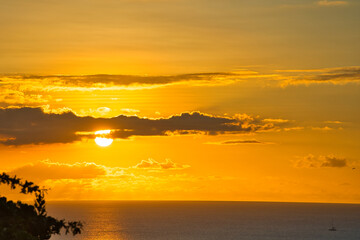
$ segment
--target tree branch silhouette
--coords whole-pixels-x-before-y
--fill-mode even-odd
[[[47,189],[42,189],[33,183],[26,180],[23,181],[15,175],[14,178],[5,173],[0,174],[0,184],[4,184],[9,185],[11,189],[20,188],[20,193],[25,194],[34,194],[35,198],[34,205],[23,204],[19,201],[16,203],[9,201],[4,197],[0,197],[0,239],[25,240],[45,240],[50,239],[51,235],[56,234],[60,234],[61,230],[64,229],[66,234],[71,233],[74,235],[81,233],[83,226],[82,222],[76,221],[71,222],[63,220],[59,220],[47,215],[46,207],[45,194],[47,193]]]

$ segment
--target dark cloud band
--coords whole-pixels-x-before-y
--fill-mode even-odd
[[[99,88],[115,86],[148,86],[165,85],[186,82],[213,82],[218,80],[233,79],[237,77],[250,76],[257,73],[247,73],[215,72],[213,73],[196,73],[175,75],[159,76],[122,75],[101,74],[91,75],[19,75],[5,76],[8,78],[13,80],[28,80],[35,81],[55,87],[80,87],[84,88],[94,87]],[[0,80],[1,82],[1,75]]]
[[[172,134],[185,134],[202,133],[212,135],[228,133],[238,133],[255,132],[261,130],[268,130],[274,128],[274,123],[263,123],[260,119],[251,117],[244,114],[231,117],[214,116],[198,112],[183,113],[166,118],[152,119],[121,115],[111,118],[80,117],[71,112],[66,112],[58,114],[54,113],[46,113],[40,108],[6,108],[0,109],[0,143],[7,145],[42,144],[57,143],[68,143],[80,140],[85,137],[88,138],[94,138],[95,136],[92,132],[103,129],[112,129],[111,138],[127,138],[133,136],[164,136]],[[82,132],[84,134],[76,134]]]

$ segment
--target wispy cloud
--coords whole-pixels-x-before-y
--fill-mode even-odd
[[[327,126],[324,127],[312,127],[312,130],[325,131],[330,131],[334,129]]]
[[[125,75],[50,75],[46,76],[36,75],[0,75],[0,103],[3,106],[38,106],[51,103],[58,103],[63,100],[53,96],[54,92],[63,91],[78,91],[82,92],[87,91],[111,91],[130,90],[149,89],[181,84],[189,87],[200,86],[215,86],[231,84],[241,82],[246,83],[252,83],[257,80],[261,85],[280,87],[285,87],[289,85],[310,84],[335,84],[360,83],[360,66],[351,66],[351,67],[293,70],[277,70],[264,73],[246,70],[244,69],[234,72],[197,73],[168,76],[147,76]]]
[[[304,127],[300,127],[299,126],[295,127],[289,127],[282,129],[285,131],[297,131],[304,130]]]
[[[326,121],[323,123],[332,124],[342,124],[343,122],[335,120],[336,121]]]
[[[311,154],[308,155],[302,158],[300,158],[295,161],[294,162],[294,166],[300,168],[322,168],[326,167],[333,168],[339,168],[348,167],[349,165],[347,159],[334,156],[335,155],[319,156],[315,156]]]
[[[258,141],[259,140],[245,140],[239,139],[235,139],[233,140],[229,140],[218,142],[206,142],[206,144],[223,145],[235,145],[252,144],[266,144],[266,143]]]
[[[163,171],[170,170],[181,170],[189,168],[190,165],[179,164],[167,159],[162,163],[150,158],[147,160],[143,160],[134,166],[124,167],[110,167],[105,165],[97,164],[93,162],[82,162],[68,163],[56,162],[48,160],[44,160],[18,167],[12,170],[9,174],[15,174],[27,179],[39,181],[65,179],[90,179],[103,178],[124,177],[133,175],[135,170],[141,169],[144,170],[159,170]]]
[[[284,86],[290,85],[309,84],[315,84],[313,83],[319,84],[323,83],[338,84],[344,84],[353,82],[360,83],[360,66],[355,66],[353,67],[331,68],[320,69],[304,70],[278,70],[279,73],[281,73],[282,77],[281,85]]]
[[[139,169],[144,169],[163,170],[176,170],[185,169],[190,167],[190,165],[184,165],[176,163],[168,159],[165,160],[165,162],[159,162],[153,159],[148,159],[146,160],[142,160],[141,162],[134,166],[134,168]]]
[[[322,6],[342,6],[350,4],[347,2],[349,1],[340,1],[324,0],[320,0],[322,1],[318,1],[317,4],[317,5]]]
[[[72,179],[95,178],[101,176],[106,175],[107,172],[105,167],[91,162],[79,162],[72,164],[62,163],[56,162],[52,162],[48,160],[44,160],[33,164],[30,164],[19,167],[11,171],[11,174],[16,174],[22,177],[35,180],[60,179]]]
[[[173,162],[170,159],[163,162],[150,159],[152,160],[144,160],[134,166],[112,167],[91,162],[80,162],[70,163],[56,162],[48,160],[41,161],[31,164],[27,164],[16,168],[9,172],[12,175],[16,175],[22,178],[33,181],[50,190],[49,192],[49,199],[75,199],[108,199],[115,195],[117,199],[122,198],[136,191],[143,200],[145,196],[141,193],[158,192],[187,191],[194,183],[199,184],[203,182],[219,181],[223,178],[214,176],[195,176],[183,171],[191,166]],[[120,191],[126,195],[119,194]]]
[[[286,119],[282,119],[278,118],[279,119],[263,119],[264,122],[280,123],[286,123],[290,121]]]
[[[245,86],[260,86],[283,87],[294,85],[327,84],[340,85],[354,83],[360,83],[360,66],[352,66],[349,67],[314,69],[276,70],[262,73],[260,72],[241,70],[236,72],[200,73],[188,74],[169,76],[142,76],[120,75],[87,75],[71,76],[51,75],[47,76],[29,75],[0,75],[0,106],[4,107],[15,106],[23,107],[30,106],[58,105],[62,103],[63,99],[58,97],[58,92],[63,91],[68,93],[81,94],[85,92],[102,91],[113,91],[151,89],[162,87],[167,87],[180,84],[188,87],[211,86],[216,86],[241,83]],[[93,115],[98,117],[109,113],[109,109],[103,108],[79,111],[79,115],[87,115],[88,111],[92,111]],[[121,110],[125,114],[136,114],[138,110],[125,108]],[[286,119],[270,119],[264,119],[265,122],[286,122]],[[113,100],[118,100],[118,98],[110,98]]]
[[[140,110],[134,109],[124,108],[120,110],[122,111],[120,112],[123,112],[125,114],[135,114],[140,112]]]
[[[65,90],[70,91],[103,90],[111,90],[128,89],[130,90],[160,87],[177,84],[194,85],[222,85],[249,78],[260,77],[260,74],[256,72],[242,71],[235,72],[225,72],[203,73],[182,74],[178,75],[156,76],[126,75],[112,75],[108,74],[88,75],[6,75],[0,76],[0,86],[18,86],[22,83],[22,89],[35,90],[41,90],[42,87],[44,91],[61,91]]]
[[[280,5],[280,8],[287,9],[311,9],[321,7],[327,7],[344,6],[349,5],[349,2],[348,1],[338,0],[317,0],[319,1],[311,2],[305,2],[305,1],[298,3],[289,3]]]
[[[0,103],[5,103],[11,105],[40,105],[48,103],[51,99],[51,97],[47,95],[40,94],[34,93],[27,93],[20,90],[14,89],[10,87],[2,87],[0,83]]]

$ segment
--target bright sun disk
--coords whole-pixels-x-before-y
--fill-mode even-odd
[[[101,131],[97,131],[96,130],[95,135],[100,135],[100,136],[95,138],[95,140],[96,144],[102,147],[106,147],[112,144],[113,140],[113,139],[105,137],[107,136],[105,135],[110,134],[111,130],[99,130]]]

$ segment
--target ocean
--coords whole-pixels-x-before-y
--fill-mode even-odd
[[[84,222],[85,226],[82,234],[77,236],[67,235],[53,236],[51,240],[69,239],[80,240],[213,240],[221,239],[230,240],[318,240],[360,240],[360,205],[354,204],[289,203],[249,202],[217,202],[195,201],[75,201],[73,202],[49,202],[47,206],[49,215],[62,219],[71,220],[80,220]],[[333,223],[338,231],[327,231]]]

